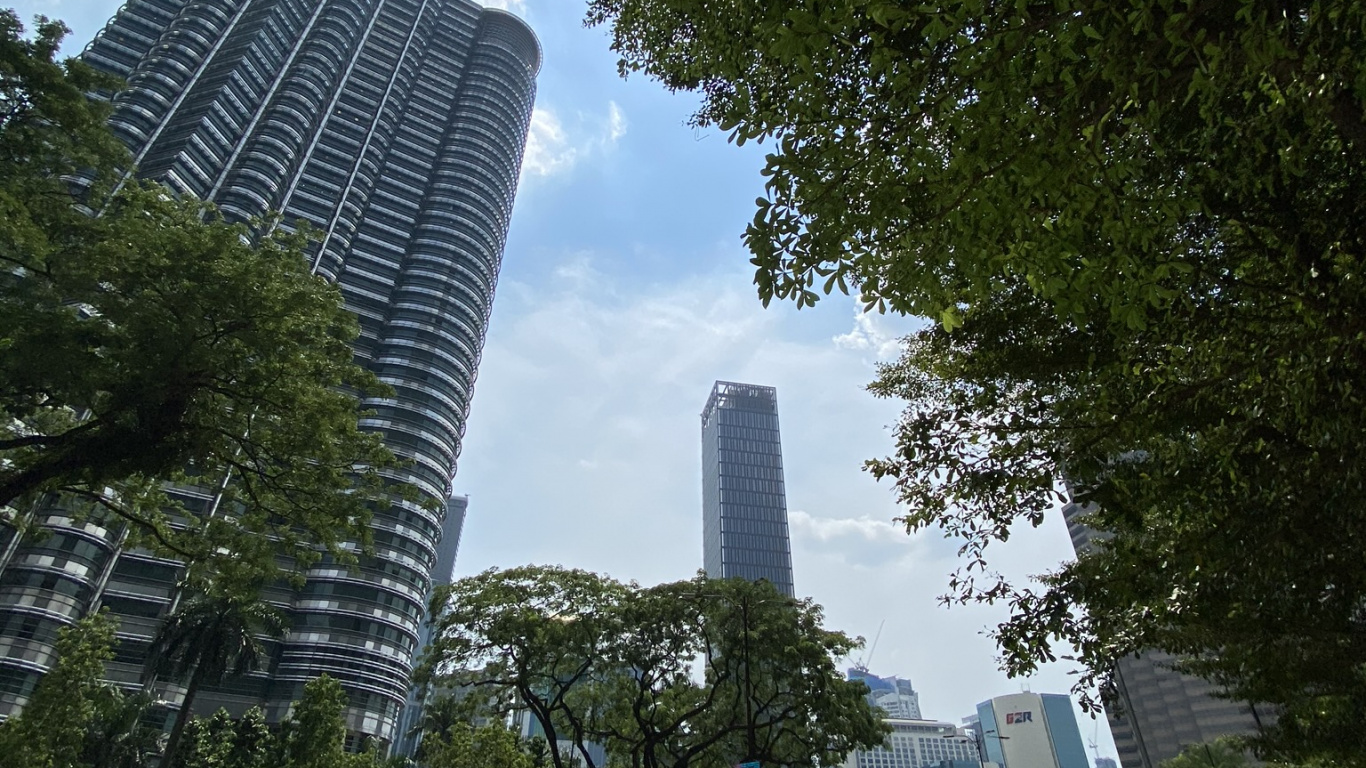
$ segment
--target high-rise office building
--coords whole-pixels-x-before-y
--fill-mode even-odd
[[[712,578],[742,578],[753,581],[766,579],[786,596],[794,596],[794,590],[776,394],[773,387],[717,381],[702,412],[703,546],[705,572]]]
[[[904,719],[918,720],[922,717],[918,693],[914,690],[910,680],[897,677],[881,677],[872,674],[865,668],[857,666],[847,670],[848,680],[859,680],[869,687],[867,698],[869,704],[884,711],[888,717]]]
[[[1222,736],[1251,733],[1255,730],[1259,713],[1246,704],[1215,697],[1215,686],[1202,679],[1179,673],[1172,668],[1177,660],[1168,654],[1150,651],[1117,660],[1113,671],[1118,697],[1118,709],[1107,707],[1107,716],[1121,765],[1125,768],[1156,768],[1162,762],[1178,755],[1186,745],[1210,742]],[[1091,508],[1071,502],[1062,507],[1076,554],[1081,558],[1106,536],[1087,525],[1083,519]]]
[[[303,219],[320,235],[310,254],[316,273],[336,282],[361,323],[355,358],[393,388],[393,396],[366,400],[363,427],[378,432],[409,465],[393,474],[435,502],[445,502],[453,479],[508,228],[540,62],[540,47],[532,31],[514,16],[464,0],[129,0],[83,54],[87,62],[126,81],[127,89],[114,96],[113,128],[133,152],[140,175],[161,181],[177,193],[214,201],[234,221],[280,210],[284,226]],[[393,740],[442,537],[443,515],[418,504],[398,502],[374,512],[373,551],[351,569],[324,560],[309,572],[303,590],[275,589],[265,596],[292,616],[292,631],[273,648],[267,669],[200,694],[195,710],[263,705],[270,720],[282,717],[307,680],[325,673],[341,681],[349,694],[348,727],[354,735]],[[0,718],[20,709],[50,662],[56,629],[101,606],[120,617],[119,646],[109,676],[134,685],[150,638],[171,606],[179,563],[121,549],[119,529],[74,520],[56,504],[37,515],[47,537],[0,543]],[[213,507],[213,489],[174,489],[191,513]],[[162,693],[174,703],[182,692],[172,685]]]
[[[1041,694],[1024,692],[993,698],[978,705],[975,721],[970,725],[986,760],[1005,768],[1090,768],[1083,744],[1070,697],[1059,694]]]

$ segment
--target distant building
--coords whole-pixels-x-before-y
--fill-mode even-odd
[[[1156,651],[1118,659],[1113,670],[1120,705],[1118,709],[1107,707],[1107,716],[1122,768],[1157,768],[1164,761],[1175,757],[1189,744],[1210,742],[1222,736],[1253,733],[1260,715],[1247,704],[1215,697],[1216,687],[1205,680],[1176,672],[1171,667],[1178,659]],[[1076,553],[1081,558],[1106,536],[1087,525],[1082,520],[1093,509],[1074,503],[1065,504],[1062,509]]]
[[[870,705],[880,708],[891,718],[918,720],[922,718],[918,695],[911,685],[911,681],[893,676],[884,678],[871,674],[865,669],[854,667],[847,671],[848,680],[862,680],[870,690],[867,699]]]
[[[1076,720],[1070,696],[1056,694],[1041,694],[1025,692],[993,698],[978,705],[974,735],[986,760],[999,764],[1004,768],[1090,768]]]
[[[742,578],[752,581],[769,580],[779,592],[794,597],[794,588],[780,438],[775,388],[764,386],[717,381],[702,412],[703,546],[705,572],[712,578]]]
[[[842,768],[977,768],[981,765],[976,747],[971,737],[950,723],[916,719],[889,718],[884,721],[893,728],[884,746],[870,750],[857,750],[850,753]]]
[[[432,573],[432,583],[424,601],[423,620],[418,631],[418,641],[417,660],[432,641],[432,617],[429,602],[436,587],[451,583],[463,527],[468,508],[468,496],[452,496],[447,502],[446,513],[436,553],[436,560]],[[400,717],[400,726],[396,734],[395,753],[414,758],[421,735],[413,732],[422,719],[424,703],[419,689],[412,689]]]

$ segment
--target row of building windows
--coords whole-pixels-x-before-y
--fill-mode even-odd
[[[732,490],[722,488],[719,493],[724,515],[748,514],[760,514],[759,509],[776,510],[785,510],[785,497],[779,494],[763,492]],[[773,512],[761,513],[772,516]]]
[[[780,480],[761,479],[723,474],[718,477],[718,488],[722,490],[755,492],[755,493],[781,496],[785,495],[784,483]]]
[[[725,464],[746,464],[759,466],[782,467],[780,442],[757,442],[730,437],[719,437],[715,439],[718,449],[718,460]]]
[[[769,537],[778,537],[786,541],[788,537],[788,527],[785,520],[764,520],[729,515],[719,518],[721,532],[728,535],[739,534],[752,534]]]
[[[729,408],[721,408],[718,412],[717,423],[721,425],[750,427],[777,431],[778,427],[778,418],[775,410],[771,408],[763,411],[745,410]]]

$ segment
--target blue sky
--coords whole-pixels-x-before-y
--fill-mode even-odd
[[[890,492],[860,470],[863,460],[889,451],[897,404],[875,400],[863,390],[878,361],[895,357],[897,337],[916,327],[909,319],[860,315],[849,297],[830,297],[813,310],[760,306],[740,236],[761,190],[762,145],[730,146],[723,133],[686,126],[697,100],[638,77],[620,79],[603,30],[582,27],[583,3],[563,0],[500,0],[534,27],[545,50],[536,113],[455,489],[472,497],[456,575],[525,563],[559,563],[647,583],[689,578],[701,565],[700,411],[715,378],[777,386],[797,591],[824,605],[829,626],[870,639],[886,621],[870,668],[912,679],[927,717],[958,722],[982,699],[1022,689],[1066,693],[1072,681],[1066,661],[1051,665],[1027,681],[1011,681],[996,669],[994,648],[983,632],[1006,615],[1003,608],[945,608],[937,604],[955,560],[956,545],[931,532],[911,537],[890,521],[899,514]],[[1018,578],[1049,570],[1072,554],[1060,515],[1054,513],[1040,530],[1022,530],[997,552],[999,570]],[[65,51],[75,54],[118,7],[118,0],[26,0],[15,7],[24,19],[39,13],[65,20],[74,30]],[[1098,735],[1100,755],[1115,755],[1106,724],[1082,718],[1083,741]]]

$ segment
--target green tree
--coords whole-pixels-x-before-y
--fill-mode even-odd
[[[962,538],[965,564],[951,579],[949,601],[1005,601],[1012,617],[996,631],[1007,671],[1023,675],[1070,644],[1086,669],[1077,691],[1106,685],[1115,658],[1149,648],[1172,652],[1235,699],[1266,703],[1281,714],[1252,744],[1265,758],[1363,764],[1366,670],[1363,474],[1363,259],[1366,255],[1366,7],[1359,3],[1155,2],[898,3],[893,0],[591,0],[588,22],[609,24],[623,74],[638,71],[703,97],[694,122],[728,129],[736,142],[769,141],[765,193],[747,233],[760,297],[809,304],[830,290],[857,290],[869,307],[922,316],[937,322],[909,339],[903,359],[882,369],[873,391],[908,402],[894,453],[869,468],[895,485],[909,530],[937,527]],[[1010,583],[991,572],[987,546],[1067,497],[1095,507],[1089,522],[1111,535],[1093,553],[1059,569],[1037,586]]]
[[[116,621],[100,613],[90,616],[59,632],[52,666],[39,682],[32,695],[19,714],[0,724],[0,751],[8,763],[26,768],[82,768],[81,756],[87,732],[99,716],[98,705],[107,699],[101,681],[106,661],[111,658]]]
[[[353,361],[350,343],[358,329],[336,287],[311,274],[302,236],[261,221],[253,228],[225,223],[207,203],[175,199],[155,184],[118,183],[129,158],[103,123],[108,106],[86,94],[115,86],[78,61],[53,59],[65,27],[42,19],[31,42],[12,12],[0,12],[0,296],[0,509],[25,510],[45,493],[64,492],[92,506],[91,514],[114,515],[131,525],[132,541],[195,564],[217,559],[221,568],[273,570],[280,550],[307,564],[318,557],[317,545],[366,539],[369,503],[389,493],[376,472],[395,460],[376,435],[359,431],[359,393],[381,394],[385,387]],[[166,480],[221,489],[206,514],[190,514],[171,503],[160,486]]]
[[[225,768],[269,768],[269,760],[273,736],[265,721],[264,713],[256,706],[246,712],[243,717],[236,722],[232,749],[229,753]]]
[[[189,718],[175,743],[175,753],[168,751],[166,760],[167,768],[226,768],[235,745],[236,725],[226,710],[220,709],[208,718]],[[244,768],[257,768],[263,764],[249,764]]]
[[[530,761],[530,768],[549,768],[551,761],[549,746],[544,737],[537,735],[524,742],[523,749]]]
[[[590,678],[617,632],[615,607],[628,593],[626,586],[584,571],[531,566],[503,571],[490,571],[439,588],[431,600],[441,637],[428,649],[427,670],[447,687],[466,686],[476,691],[492,689],[495,703],[505,690],[539,722],[550,745],[566,740],[581,747],[587,742],[585,714],[575,707],[569,695]],[[554,768],[564,768],[566,757],[558,749],[550,749]]]
[[[341,763],[346,732],[344,721],[346,696],[338,681],[324,675],[305,683],[302,697],[293,705],[288,719],[282,724],[278,735],[276,763],[282,768],[327,768]]]
[[[480,574],[449,585],[433,599],[441,617],[428,666],[437,675],[455,672],[463,685],[512,691],[515,705],[535,717],[551,745],[564,741],[574,745],[569,754],[551,747],[548,758],[558,768],[579,760],[589,768],[596,765],[585,745],[595,742],[605,748],[613,762],[643,768],[731,765],[747,757],[778,766],[838,763],[850,749],[881,745],[886,731],[863,697],[864,686],[843,680],[834,663],[855,648],[854,640],[823,628],[820,607],[784,597],[765,582],[694,580],[645,588],[580,571],[530,566]]]
[[[107,684],[98,690],[100,698],[96,700],[95,716],[86,729],[81,762],[91,768],[149,768],[157,764],[161,748],[162,730],[147,725],[143,720],[152,706],[152,696],[142,692],[129,694]]]
[[[457,693],[441,693],[427,696],[422,706],[421,716],[407,736],[420,738],[414,756],[420,765],[425,759],[428,750],[435,742],[445,740],[452,727],[460,724],[477,725],[487,718],[483,715],[496,711],[497,707],[476,697],[466,695],[470,689],[456,689]]]
[[[533,768],[532,758],[521,750],[517,737],[504,725],[497,723],[475,726],[467,722],[457,722],[447,728],[441,738],[433,738],[419,763],[425,768]]]
[[[179,742],[193,711],[193,701],[201,686],[244,675],[259,668],[266,655],[260,636],[279,638],[288,630],[285,618],[276,608],[255,598],[238,592],[218,590],[188,597],[177,610],[166,618],[152,641],[144,674],[147,679],[163,675],[185,681],[185,695],[166,745],[164,767],[170,768],[178,752]]]
[[[358,753],[346,753],[345,748],[347,732],[345,717],[348,696],[339,682],[325,674],[305,683],[302,697],[295,703],[289,717],[282,725],[278,734],[275,759],[267,764],[273,768],[388,768],[405,764],[402,759],[386,760],[378,751],[371,749]]]
[[[1189,745],[1177,757],[1164,761],[1159,768],[1247,768],[1249,762],[1242,750],[1231,740],[1224,739],[1209,743]]]

